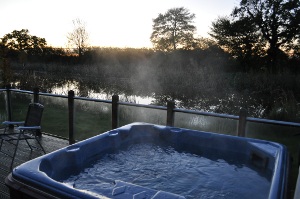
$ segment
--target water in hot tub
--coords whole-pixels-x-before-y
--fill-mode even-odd
[[[176,150],[172,147],[149,144],[135,144],[126,149],[104,155],[90,167],[87,168],[79,174],[75,175],[64,181],[67,185],[77,189],[102,195],[110,196],[116,179],[149,188],[178,194],[187,198],[253,198],[254,193],[256,198],[267,198],[269,192],[271,175],[253,168],[246,163],[233,156],[233,160],[226,160],[211,156],[205,156]]]

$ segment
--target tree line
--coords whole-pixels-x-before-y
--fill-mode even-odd
[[[298,62],[300,54],[300,0],[276,0],[272,1],[264,0],[241,0],[239,6],[235,7],[229,16],[220,17],[212,22],[210,34],[211,38],[202,38],[196,35],[196,28],[193,21],[196,15],[183,7],[169,9],[164,13],[160,13],[157,17],[153,19],[153,30],[150,36],[154,51],[170,52],[178,50],[195,50],[210,47],[215,45],[222,49],[226,53],[230,53],[233,59],[237,60],[240,64],[241,69],[245,72],[253,71],[266,70],[271,73],[281,73],[286,67],[287,61]],[[74,28],[67,36],[68,42],[72,48],[68,50],[62,49],[58,49],[47,46],[46,39],[30,35],[28,29],[16,30],[3,36],[0,43],[1,47],[1,56],[17,57],[22,60],[25,56],[41,60],[44,58],[48,61],[50,59],[54,60],[60,56],[76,56],[80,58],[86,54],[91,54],[94,49],[88,46],[89,35],[82,20],[78,19],[73,20]]]

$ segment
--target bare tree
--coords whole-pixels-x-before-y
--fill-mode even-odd
[[[86,29],[86,23],[81,20],[77,18],[78,19],[73,20],[73,22],[74,28],[72,32],[68,33],[67,37],[68,39],[68,44],[71,46],[76,48],[77,50],[78,56],[81,57],[88,47],[89,34],[88,33]]]

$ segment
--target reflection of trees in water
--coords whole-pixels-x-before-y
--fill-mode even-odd
[[[33,71],[27,71],[23,72],[23,71],[16,75],[15,74],[14,84],[13,86],[23,90],[32,90],[36,87],[40,88],[40,92],[43,92],[52,93],[52,89],[55,87],[59,87],[65,85],[68,81],[69,80],[59,75],[38,74]]]
[[[192,79],[182,80],[174,78],[165,79],[161,79],[157,88],[144,86],[145,84],[144,80],[134,81],[130,79],[108,78],[93,78],[87,79],[75,77],[70,79],[57,75],[39,75],[25,74],[16,79],[19,83],[18,88],[26,90],[31,90],[38,85],[41,92],[47,92],[51,93],[54,87],[63,87],[69,84],[74,84],[76,96],[85,97],[89,97],[89,93],[99,93],[106,96],[106,99],[110,99],[113,94],[123,95],[123,100],[130,102],[135,102],[134,96],[149,96],[155,99],[150,103],[166,107],[167,101],[171,100],[176,102],[176,107],[183,108],[221,113],[233,114],[237,115],[241,107],[247,108],[249,116],[256,117],[271,117],[272,119],[289,120],[294,121],[299,115],[299,107],[295,94],[291,91],[287,92],[280,88],[280,83],[276,81],[280,77],[271,77],[275,80],[271,81],[267,78],[258,82],[253,81],[258,77],[243,76],[243,74],[234,74],[234,82],[230,81],[232,79],[221,74],[212,78],[199,79],[197,82]],[[273,90],[270,88],[279,87]]]

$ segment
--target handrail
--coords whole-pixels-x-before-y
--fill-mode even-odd
[[[112,101],[110,100],[104,100],[92,98],[80,97],[74,97],[74,99],[82,100],[87,101],[99,102],[106,103],[112,103]]]
[[[194,110],[189,110],[177,108],[174,109],[175,112],[188,113],[198,115],[208,116],[221,118],[225,118],[237,120],[239,119],[239,116],[232,115],[226,114],[221,114],[209,112],[206,112]]]
[[[145,108],[156,109],[163,110],[167,110],[167,107],[161,106],[152,105],[138,104],[127,102],[118,102],[118,104],[122,105],[131,106]]]
[[[16,89],[8,88],[8,89],[9,90],[15,92],[24,93],[33,94],[34,92],[33,91],[29,91]],[[5,89],[3,90],[7,90],[7,89]]]
[[[78,97],[74,96],[53,94],[49,93],[37,92],[28,91],[16,89],[11,89],[9,86],[5,89],[0,89],[0,92],[6,91],[7,93],[12,92],[25,93],[35,95],[55,97],[65,98],[69,98],[69,106],[73,106],[75,100],[80,100],[98,102],[112,104],[112,128],[118,127],[118,105],[132,106],[134,107],[154,109],[159,110],[163,110],[167,111],[167,125],[173,126],[174,122],[174,113],[185,113],[189,114],[206,116],[211,117],[223,118],[235,120],[238,120],[239,124],[237,135],[241,136],[245,136],[245,127],[247,122],[251,122],[277,125],[295,127],[300,127],[300,123],[281,121],[267,119],[248,117],[247,118],[246,114],[242,117],[241,111],[239,116],[235,115],[223,114],[193,110],[189,110],[180,108],[176,108],[174,102],[168,103],[168,107],[153,105],[139,104],[127,102],[120,102],[118,96],[115,101],[113,100],[106,100],[98,99],[83,97]],[[69,124],[70,130],[69,134],[72,139],[73,137],[73,129],[71,128],[73,124]],[[69,122],[74,122],[72,119],[70,120],[72,112],[70,112],[69,118]],[[72,107],[69,107],[69,111],[73,109]],[[70,143],[75,141],[70,139]],[[39,99],[38,98],[33,99]]]
[[[277,125],[286,126],[296,127],[300,127],[300,123],[290,122],[275,120],[265,119],[259,118],[247,117],[247,121],[252,122],[260,123],[269,124]]]
[[[235,120],[239,120],[239,116],[226,114],[221,114],[209,112],[205,112],[194,110],[189,110],[177,108],[174,109],[175,112],[188,113],[196,115],[210,116],[211,117],[226,118]],[[246,120],[250,122],[262,123],[266,124],[270,124],[286,126],[296,127],[300,127],[300,123],[290,122],[275,120],[265,119],[261,118],[247,117]]]
[[[40,95],[54,97],[67,98],[69,97],[66,95],[60,95],[56,94],[46,93],[39,92],[38,94]]]

